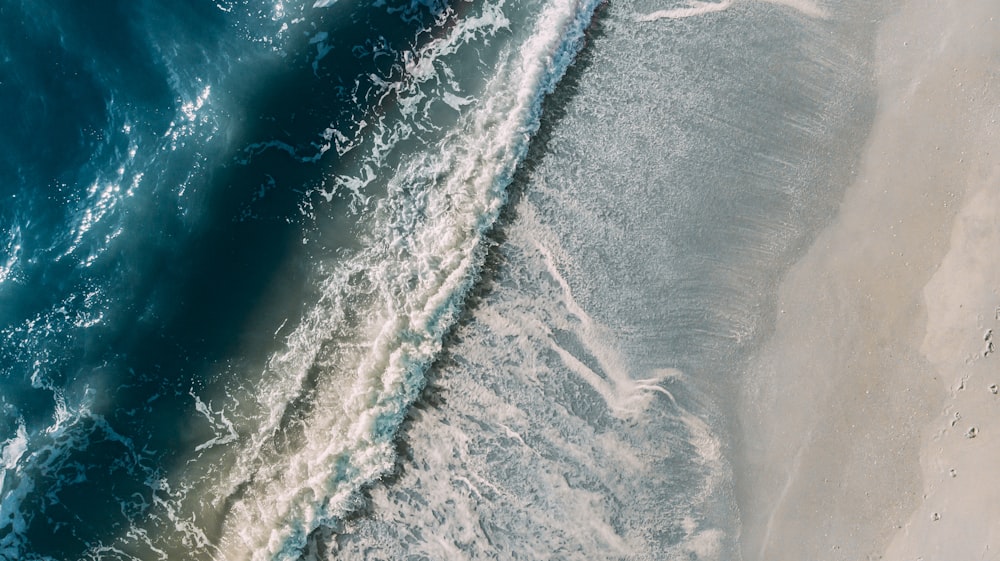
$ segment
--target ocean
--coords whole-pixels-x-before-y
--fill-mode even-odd
[[[774,324],[777,282],[833,215],[855,170],[876,106],[872,61],[875,20],[884,8],[869,2],[601,0],[239,0],[119,1],[1,0],[0,10],[0,309],[0,558],[12,560],[585,559],[740,560],[742,449],[753,446],[737,411],[750,380],[744,365]]]

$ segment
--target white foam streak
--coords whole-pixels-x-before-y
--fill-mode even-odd
[[[690,0],[685,7],[657,11],[636,17],[636,21],[647,22],[663,19],[681,19],[725,11],[733,6],[736,0],[722,0],[715,2],[696,0]],[[759,0],[764,2],[789,7],[809,17],[820,19],[829,18],[829,13],[812,0]]]
[[[724,11],[733,5],[733,0],[723,0],[719,2],[706,2],[697,0],[688,3],[687,7],[667,10],[656,11],[637,18],[638,21],[647,22],[662,19],[678,19],[703,15],[711,13]]]
[[[618,416],[627,417],[639,414],[648,404],[652,396],[649,392],[661,393],[677,404],[669,391],[659,385],[660,382],[675,375],[673,370],[661,370],[653,378],[633,379],[623,357],[604,342],[614,339],[609,332],[594,321],[586,311],[576,301],[567,282],[556,266],[552,253],[542,244],[534,243],[550,276],[556,281],[562,292],[560,302],[569,314],[569,318],[564,318],[558,322],[562,328],[574,331],[587,352],[596,359],[600,374],[565,349],[551,336],[547,337],[549,346],[561,359],[566,366],[588,384],[605,402],[610,412]],[[573,329],[572,320],[580,321],[580,328]]]
[[[225,415],[223,411],[213,411],[210,406],[206,404],[192,391],[188,393],[195,399],[196,409],[208,422],[215,432],[215,436],[209,440],[195,447],[195,451],[199,451],[219,445],[227,444],[236,440],[238,435],[231,421]]]
[[[448,55],[454,54],[463,46],[487,31],[492,32],[499,29],[508,28],[510,24],[509,20],[503,13],[502,8],[505,2],[501,1],[494,4],[485,5],[481,15],[468,18],[463,20],[461,25],[455,27],[445,36],[431,41],[412,56],[407,56],[405,62],[406,73],[418,82],[423,82],[440,77],[435,69],[435,63]]]

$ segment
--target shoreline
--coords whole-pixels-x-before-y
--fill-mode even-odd
[[[957,299],[970,302],[955,285],[958,277],[1000,282],[1000,273],[986,256],[970,265],[971,250],[956,252],[956,244],[1000,242],[1000,234],[980,235],[990,216],[955,220],[967,193],[995,190],[1000,167],[990,162],[990,153],[1000,154],[990,119],[1000,101],[989,70],[1000,60],[1000,7],[983,0],[960,3],[911,0],[893,11],[880,28],[876,55],[879,107],[855,183],[848,188],[839,213],[780,284],[776,330],[747,368],[736,466],[738,499],[743,526],[741,539],[743,560],[791,561],[833,559],[908,559],[932,545],[923,524],[933,522],[943,528],[944,516],[921,516],[934,492],[939,463],[931,455],[959,454],[950,448],[973,441],[985,451],[987,436],[940,444],[940,417],[954,414],[956,394],[947,392],[964,357],[952,356],[953,339],[975,333],[982,348],[986,322],[970,321],[967,314],[942,311]],[[954,233],[971,220],[977,234]],[[993,225],[1000,216],[1000,205],[993,203]],[[983,469],[996,462],[968,460]],[[966,518],[955,516],[955,525],[970,524]],[[980,308],[990,296],[979,294]]]

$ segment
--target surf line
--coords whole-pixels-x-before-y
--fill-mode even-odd
[[[318,320],[301,322],[302,355],[289,351],[290,372],[297,376],[309,370],[300,357],[315,357],[314,343],[322,344],[329,314],[340,318],[346,284],[335,280],[355,270],[372,271],[376,313],[371,324],[372,341],[351,366],[354,378],[346,391],[320,389],[313,399],[316,414],[304,426],[303,444],[293,450],[281,450],[279,461],[249,453],[232,471],[241,495],[226,515],[219,540],[226,560],[289,561],[301,559],[315,530],[323,526],[334,526],[361,506],[361,491],[383,479],[397,462],[394,441],[408,411],[422,387],[426,370],[442,349],[444,334],[455,319],[485,260],[485,237],[498,217],[516,168],[527,154],[529,140],[539,127],[544,97],[552,92],[576,57],[600,0],[560,0],[543,4],[530,33],[517,50],[508,51],[504,63],[486,85],[478,106],[439,144],[434,157],[419,155],[389,186],[398,190],[412,178],[432,185],[425,202],[427,219],[401,234],[392,220],[379,224],[393,244],[374,243],[324,284],[322,305],[316,307]],[[274,387],[280,411],[287,401],[283,378]],[[257,433],[265,444],[277,425],[265,418],[265,430]],[[371,263],[386,264],[373,271]],[[388,216],[400,211],[387,207]],[[414,287],[408,279],[420,280]],[[283,415],[273,416],[278,424]]]
[[[639,22],[649,22],[664,19],[680,19],[725,11],[734,5],[737,0],[722,0],[718,2],[713,2],[698,0],[690,0],[684,7],[665,10],[660,10],[636,17],[635,20]],[[809,17],[820,19],[825,19],[829,17],[829,13],[813,0],[759,0],[768,3],[789,7]]]

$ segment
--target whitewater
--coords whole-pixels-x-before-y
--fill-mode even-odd
[[[773,325],[774,285],[833,214],[872,118],[871,43],[859,39],[876,8],[808,1],[712,2],[562,0],[189,2],[178,5],[150,0],[91,7],[15,1],[0,3],[0,102],[13,111],[0,132],[0,558],[13,560],[586,559],[739,559],[742,436],[734,409],[746,380],[743,366]]]

